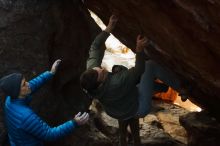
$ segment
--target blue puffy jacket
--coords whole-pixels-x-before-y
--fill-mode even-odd
[[[30,81],[29,80],[29,85],[31,89],[32,93],[24,99],[13,99],[12,100],[10,96],[7,96],[5,104],[5,118],[8,130],[8,133],[11,146],[43,146],[43,141],[51,141],[64,136],[71,133],[77,125],[77,123],[71,120],[66,122],[65,123],[53,128],[49,126],[37,116],[34,112],[28,105],[31,100],[31,95],[34,92],[53,76],[54,75],[47,71]]]

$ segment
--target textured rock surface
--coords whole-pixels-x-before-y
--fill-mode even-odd
[[[28,79],[49,68],[49,67],[55,59],[61,58],[63,61],[54,79],[37,94],[32,103],[32,106],[36,112],[52,126],[63,122],[68,119],[72,118],[77,111],[86,109],[88,101],[82,98],[82,94],[79,89],[78,81],[80,73],[85,69],[85,62],[90,44],[96,35],[99,29],[90,17],[86,8],[82,5],[81,0],[0,0],[0,76],[18,70],[25,74]],[[87,0],[87,6],[101,17],[106,23],[113,10],[118,11],[121,16],[120,21],[114,33],[121,41],[130,47],[134,49],[136,35],[143,32],[159,46],[154,50],[149,51],[150,56],[165,66],[170,67],[182,80],[187,79],[194,85],[194,90],[192,94],[192,99],[214,113],[219,111],[219,68],[218,70],[220,52],[219,51],[220,42],[218,41],[219,31],[219,2],[215,0],[206,0],[185,1],[175,0],[132,0],[122,1],[110,0],[107,2],[99,0]],[[107,125],[102,125],[104,129],[101,128],[100,121],[92,118],[89,124],[77,131],[72,135],[54,143],[47,143],[48,146],[53,145],[72,146],[74,145],[87,146],[91,145],[102,146],[114,145],[117,141],[117,130]],[[147,144],[158,145],[184,145],[174,140],[162,131],[162,134],[152,135],[153,140],[146,141]],[[5,129],[3,123],[2,112],[0,109],[0,143],[5,137]],[[155,132],[153,128],[150,132]],[[113,142],[111,138],[115,138]],[[106,136],[113,136],[109,138]]]
[[[207,113],[203,112],[199,113],[190,113],[186,115],[180,117],[180,123],[183,125],[187,132],[188,136],[188,146],[215,146],[219,145],[220,141],[220,125],[216,120],[215,118],[211,117]]]
[[[143,145],[150,146],[186,146],[187,142],[187,137],[186,132],[179,122],[179,116],[189,113],[189,111],[185,110],[185,109],[171,103],[165,103],[164,101],[158,100],[153,100],[153,102],[152,111],[145,117],[140,119],[140,130],[141,142]],[[99,130],[101,131],[110,137],[111,137],[112,142],[117,145],[117,137],[116,133],[115,128],[118,128],[118,124],[117,120],[110,117],[105,113],[99,103],[100,102],[93,102],[92,110],[97,113],[101,116],[104,122],[102,123],[107,123],[108,126],[104,126],[109,130],[105,132],[103,130]],[[128,140],[130,145],[131,143],[132,145],[132,140],[131,138]],[[103,126],[97,126],[100,127],[105,127]]]
[[[120,16],[120,20],[113,34],[127,46],[133,48],[135,47],[136,36],[140,33],[145,35],[148,37],[157,45],[155,49],[149,50],[149,56],[164,66],[170,68],[180,77],[182,81],[187,80],[190,82],[193,87],[193,91],[190,95],[192,96],[191,100],[212,112],[217,117],[220,119],[220,115],[218,114],[220,101],[220,71],[219,67],[220,61],[220,43],[219,39],[220,33],[220,12],[219,14],[220,2],[217,0],[195,0],[191,1],[183,0],[128,0],[124,1],[112,0],[105,2],[101,0],[86,0],[85,2],[88,8],[94,12],[106,23],[107,23],[109,17],[113,12],[117,12]]]
[[[88,49],[94,37],[100,29],[90,17],[89,13],[78,0],[32,0],[0,0],[0,57],[0,77],[11,72],[20,71],[25,74],[27,80],[49,68],[54,60],[60,58],[63,60],[58,72],[53,80],[37,93],[32,103],[32,106],[36,112],[52,126],[60,124],[69,119],[74,117],[74,114],[81,110],[85,110],[87,106],[80,91],[78,81],[80,73],[85,69],[85,63]],[[101,145],[104,143],[110,143],[104,136],[100,136],[93,131],[93,135],[97,135],[98,141],[95,140],[95,136],[89,137],[89,129],[94,129],[88,126],[85,126],[85,130],[80,131],[76,131],[75,135],[83,135],[86,142],[80,145]],[[47,145],[61,145],[65,146],[74,141],[74,145],[78,145],[82,141],[82,137],[71,136],[64,140]],[[5,136],[5,129],[3,124],[2,111],[0,109],[0,145],[5,145],[1,143]],[[83,132],[86,134],[80,134]]]

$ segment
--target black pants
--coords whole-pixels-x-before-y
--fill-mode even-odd
[[[120,146],[127,146],[128,131],[127,130],[128,125],[130,126],[131,132],[132,137],[134,142],[134,146],[140,146],[140,141],[139,126],[139,119],[137,118],[131,118],[127,120],[118,120],[119,126],[119,132],[120,136],[119,134],[120,140],[119,138]]]

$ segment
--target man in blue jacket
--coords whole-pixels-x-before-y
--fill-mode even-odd
[[[5,114],[5,119],[8,131],[9,140],[11,146],[43,146],[43,141],[50,141],[55,140],[71,133],[74,129],[80,125],[84,124],[88,121],[89,117],[88,113],[81,114],[80,112],[76,115],[75,115],[74,119],[68,121],[56,127],[51,127],[46,123],[37,115],[35,113],[28,105],[32,99],[31,95],[38,89],[47,81],[53,77],[61,60],[56,60],[52,66],[51,70],[43,73],[37,77],[28,82],[25,80],[24,76],[20,73],[15,73],[8,75],[4,77],[0,80],[0,86],[3,91],[7,97],[6,98],[4,110]]]

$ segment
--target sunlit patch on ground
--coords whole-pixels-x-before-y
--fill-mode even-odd
[[[159,98],[166,101],[171,102],[188,110],[192,112],[195,111],[200,112],[202,109],[196,105],[191,102],[190,100],[186,100],[185,102],[182,101],[180,96],[178,94],[178,92],[177,92],[171,88],[170,87],[166,93],[159,93],[155,94],[155,98]]]
[[[175,99],[174,104],[178,105],[185,108],[186,109],[193,112],[193,111],[197,111],[198,112],[202,111],[202,109],[196,105],[194,104],[189,100],[188,100],[184,102],[181,101],[181,97],[179,96],[177,96],[176,101]]]
[[[186,100],[185,102],[182,101],[180,96],[178,96],[178,92],[175,91],[170,88],[169,89],[166,93],[158,93],[157,96],[162,99],[169,102],[173,102],[174,104],[182,107],[192,112],[195,111],[200,112],[202,109],[196,105],[191,102],[190,100]]]

